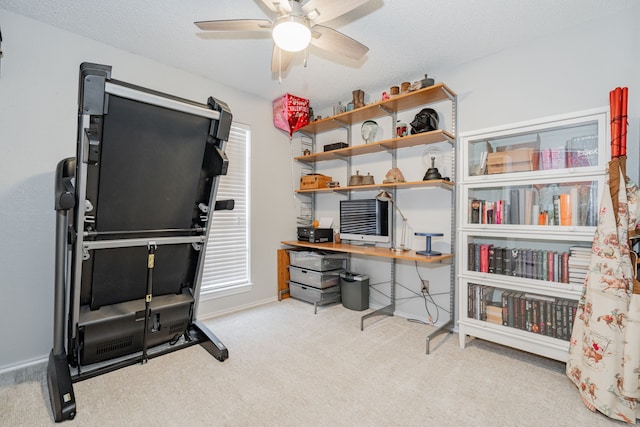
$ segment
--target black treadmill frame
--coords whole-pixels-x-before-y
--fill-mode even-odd
[[[54,320],[54,338],[47,371],[49,392],[55,421],[73,419],[76,411],[73,383],[194,345],[199,344],[221,362],[228,358],[228,349],[204,324],[195,318],[199,297],[204,257],[212,215],[215,209],[233,209],[233,201],[215,201],[220,176],[226,174],[228,163],[224,150],[233,117],[226,104],[210,96],[206,105],[111,79],[111,66],[84,62],[80,68],[77,156],[60,161],[56,170],[55,184],[56,236]],[[90,178],[88,169],[101,162],[103,119],[109,113],[109,97],[118,97],[168,110],[208,119],[207,134],[202,136],[205,146],[201,165],[185,164],[180,167],[201,169],[196,199],[191,207],[194,217],[190,227],[157,229],[113,230],[102,232],[95,227],[94,207],[87,197],[87,186],[93,186],[93,196],[98,191],[95,172]],[[104,249],[126,250],[145,247],[149,255],[145,260],[147,271],[147,288],[143,298],[126,301],[108,301],[99,307],[91,307],[82,294],[92,276],[82,269],[93,254]],[[81,356],[85,340],[84,329],[85,324],[98,325],[97,332],[123,326],[135,328],[139,336],[140,322],[144,323],[142,348],[134,346],[132,351],[84,364]],[[179,292],[169,291],[154,298],[152,286],[155,250],[168,245],[188,245],[191,264],[186,270],[191,276],[186,284],[179,284]],[[186,325],[171,341],[161,337],[159,344],[147,338],[154,326],[152,316],[155,310],[169,312],[176,309],[179,316],[186,317]]]

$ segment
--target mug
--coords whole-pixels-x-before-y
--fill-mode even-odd
[[[408,133],[408,128],[406,123],[398,121],[396,125],[396,136],[399,137],[403,137],[407,135]]]

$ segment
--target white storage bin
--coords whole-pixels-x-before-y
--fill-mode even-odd
[[[302,268],[318,271],[322,271],[333,270],[343,268],[348,255],[343,253],[328,253],[313,251],[289,251],[290,261],[290,265]]]
[[[340,295],[340,286],[338,285],[323,289],[320,289],[293,282],[289,282],[290,292],[290,296],[293,298],[305,301],[311,303],[316,303],[332,299],[336,299],[336,303],[340,300],[336,298]]]
[[[322,272],[300,268],[294,266],[290,266],[290,280],[304,285],[308,285],[320,289],[338,285],[340,281],[340,273],[344,271],[343,269],[334,270]]]

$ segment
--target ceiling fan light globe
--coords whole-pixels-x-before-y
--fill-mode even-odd
[[[279,18],[274,25],[272,32],[272,36],[275,43],[280,49],[291,52],[297,52],[303,50],[309,45],[311,38],[311,32],[308,24],[303,17],[289,15]]]

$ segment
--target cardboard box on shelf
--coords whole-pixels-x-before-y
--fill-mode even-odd
[[[488,174],[494,174],[515,172],[530,171],[532,170],[532,158],[534,151],[532,148],[517,148],[519,149],[498,152],[488,153],[487,164]]]
[[[327,188],[328,186],[327,184],[332,181],[332,177],[320,174],[311,174],[300,177],[300,190],[308,189],[312,189]]]

